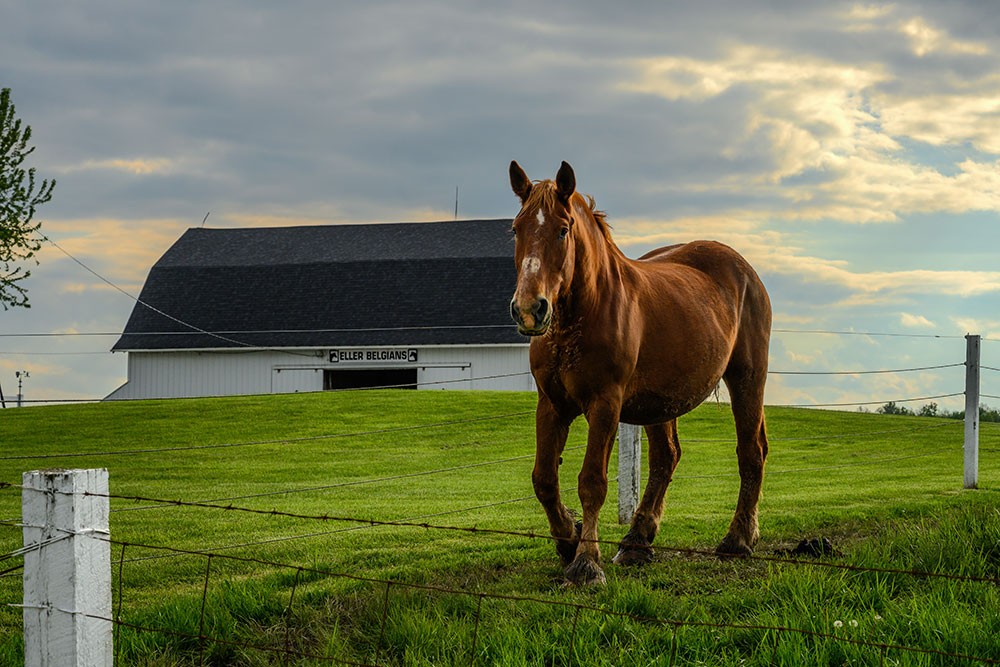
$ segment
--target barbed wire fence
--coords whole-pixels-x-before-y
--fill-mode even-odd
[[[728,630],[754,630],[773,634],[776,646],[783,634],[793,634],[878,649],[880,662],[884,662],[888,651],[955,658],[983,664],[998,664],[994,658],[855,638],[840,634],[786,626],[662,618],[631,613],[588,604],[528,596],[466,590],[450,587],[386,579],[212,551],[187,549],[112,539],[99,524],[79,530],[48,526],[58,535],[38,542],[21,551],[27,553],[40,552],[58,542],[74,539],[119,547],[119,586],[117,610],[111,614],[110,579],[103,613],[96,613],[91,609],[75,609],[48,602],[14,605],[27,611],[105,623],[104,636],[119,627],[198,640],[200,663],[207,645],[215,643],[339,664],[379,664],[392,589],[428,591],[476,599],[475,629],[469,651],[470,665],[476,662],[476,644],[483,600],[503,600],[519,604],[535,604],[572,610],[575,618],[567,652],[571,665],[574,659],[573,639],[580,612],[588,612],[673,628],[670,665],[677,656],[677,629],[686,627]],[[308,573],[385,587],[380,634],[376,643],[374,662],[363,662],[305,651],[290,647],[286,630],[283,645],[267,645],[214,636],[205,632],[205,617],[214,559],[265,566],[296,572],[285,615],[290,615],[301,574]],[[121,620],[123,594],[121,573],[128,548],[151,549],[173,554],[197,556],[204,559],[205,571],[197,635],[170,628],[159,628]],[[554,538],[529,532],[394,521],[377,521],[365,518],[299,514],[250,508],[86,491],[63,491],[50,485],[43,488],[7,483],[3,487],[18,488],[44,496],[43,502],[51,502],[52,496],[61,496],[74,503],[107,502],[113,499],[202,508],[326,522],[346,522],[364,525],[380,525],[481,535],[499,535],[533,540]],[[1000,585],[1000,578],[889,568],[867,567],[824,561],[804,560],[777,556],[748,555],[735,557],[744,560],[887,575],[945,579],[979,584]],[[714,552],[695,549],[657,545],[662,549],[687,556],[715,558]],[[609,540],[595,540],[602,544],[618,545]]]
[[[62,531],[60,535],[43,540],[0,557],[0,577],[16,576],[23,565],[4,568],[11,561],[33,552],[39,552],[74,537],[103,542],[122,549],[118,561],[120,586],[120,569],[127,563],[179,555],[194,555],[206,559],[205,580],[203,591],[201,626],[203,630],[205,603],[208,594],[212,559],[221,559],[255,563],[296,571],[296,582],[292,588],[288,608],[292,606],[299,575],[305,572],[386,586],[384,614],[388,612],[389,591],[393,588],[435,591],[451,595],[471,596],[478,600],[469,664],[474,664],[476,657],[475,645],[483,600],[501,599],[513,602],[560,606],[573,612],[573,630],[570,641],[569,652],[571,663],[577,622],[581,611],[628,618],[637,622],[663,625],[674,629],[671,658],[671,665],[676,657],[677,629],[685,627],[707,627],[732,630],[757,630],[772,634],[775,639],[775,650],[782,634],[796,634],[865,646],[879,652],[880,661],[884,661],[888,651],[930,654],[988,664],[999,664],[995,659],[865,640],[800,628],[665,619],[624,613],[599,607],[556,600],[470,591],[366,577],[291,564],[249,558],[224,552],[237,548],[269,543],[273,540],[237,545],[225,545],[198,550],[114,540],[97,532]],[[351,523],[356,525],[302,535],[279,538],[275,540],[290,540],[379,526],[393,526],[429,530],[501,535],[531,540],[552,538],[528,532],[507,531],[427,524],[424,520],[432,517],[471,511],[534,499],[534,495],[509,499],[487,504],[390,521],[383,521],[347,516],[309,515],[233,506],[232,501],[379,483],[397,479],[425,476],[506,463],[534,457],[530,454],[459,466],[412,472],[335,484],[277,490],[268,492],[194,501],[185,501],[151,497],[93,493],[71,494],[78,497],[150,503],[139,507],[116,507],[109,512],[152,510],[173,507],[191,507],[214,511],[245,512],[312,521]],[[404,427],[281,439],[161,448],[121,449],[97,452],[45,453],[35,455],[3,456],[0,460],[41,460],[85,456],[112,456],[171,451],[179,451],[300,442],[323,439],[342,438],[453,426],[489,420],[522,417],[533,413],[533,410],[500,415]],[[245,648],[342,664],[381,664],[379,658],[384,637],[380,636],[374,662],[356,662],[291,649],[286,642],[284,646],[260,646],[220,637],[212,637],[200,630],[198,634],[186,634],[169,629],[144,627],[120,620],[122,591],[118,590],[118,613],[105,615],[65,607],[36,605],[35,610],[50,614],[76,616],[109,624],[113,627],[129,627],[139,631],[181,636],[199,641],[203,653],[205,645],[214,643],[229,644]],[[874,568],[858,568],[841,564],[763,556],[750,556],[747,560],[758,560],[793,565],[858,570],[901,576],[941,578],[1000,585],[998,579],[986,577],[967,577],[942,573]],[[834,441],[852,438],[870,438],[891,433],[901,433],[951,427],[964,422],[956,420],[952,422],[876,431],[781,438],[769,438],[773,441],[813,440]],[[768,470],[766,474],[790,474],[866,465],[874,465],[959,450],[958,446],[939,448],[916,454],[839,465],[806,467],[783,470]],[[969,366],[967,362],[910,368],[863,371],[820,371],[819,375],[853,375],[910,372]],[[714,557],[714,553],[685,548],[656,545],[661,549],[692,557]],[[126,549],[146,549],[164,552],[153,556],[125,558]],[[951,394],[899,399],[892,402],[918,401],[964,395],[966,391]],[[735,438],[701,439],[693,438],[685,441],[697,443],[733,443]],[[890,401],[835,403],[838,407],[883,404]],[[732,474],[680,476],[674,478],[703,478],[736,476]],[[0,522],[5,525],[24,527],[20,518]],[[810,373],[806,371],[774,371],[774,374],[800,375]],[[0,488],[24,488],[20,485],[0,483]],[[585,444],[572,444],[566,451],[584,448]],[[996,367],[980,366],[984,370],[1000,372]],[[998,398],[985,392],[978,397]],[[383,615],[382,632],[384,633],[385,619]],[[803,404],[787,407],[807,407]]]

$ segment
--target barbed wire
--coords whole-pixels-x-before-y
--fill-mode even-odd
[[[194,502],[120,494],[50,490],[21,486],[20,488],[44,493],[113,499],[239,512],[249,514],[327,522],[343,522],[371,526],[387,526],[417,528],[435,530],[522,537],[532,539],[549,539],[573,542],[589,542],[617,546],[626,543],[603,539],[589,539],[540,535],[534,532],[522,532],[499,529],[437,525],[407,521],[385,521],[374,519],[324,514],[320,515],[289,512],[275,509],[270,510],[200,502]],[[727,554],[726,557],[803,565],[811,565],[845,570],[897,574],[906,574],[936,578],[994,583],[1000,584],[1000,578],[959,575],[887,568],[878,568],[784,558],[751,554]],[[657,545],[661,549],[678,553],[719,556],[713,551]],[[636,545],[645,547],[649,545]]]
[[[386,589],[382,628],[375,650],[376,663],[364,663],[288,649],[287,640],[285,647],[264,646],[206,635],[203,631],[209,577],[206,571],[206,583],[203,592],[199,635],[161,628],[154,628],[77,610],[69,610],[47,605],[39,605],[41,609],[82,616],[124,627],[199,640],[201,653],[206,642],[218,643],[267,652],[279,653],[362,667],[377,667],[388,609],[389,592],[392,587],[478,598],[470,659],[475,663],[475,644],[480,623],[482,604],[484,599],[533,604],[571,609],[575,611],[574,620],[568,652],[573,660],[575,630],[580,611],[589,611],[641,623],[671,626],[675,630],[672,646],[676,641],[676,630],[682,627],[707,628],[726,630],[755,630],[776,633],[776,642],[784,632],[880,649],[882,656],[890,649],[908,653],[935,655],[969,660],[987,664],[1000,664],[996,659],[931,649],[857,639],[830,633],[791,627],[758,624],[666,619],[610,609],[594,605],[528,596],[465,590],[429,584],[420,584],[352,575],[323,569],[227,555],[201,552],[210,561],[214,557],[286,569],[295,569],[297,576],[304,572],[374,584],[384,585]],[[150,546],[111,541],[124,547],[129,545],[150,548]],[[294,598],[294,588],[288,606],[289,611]]]
[[[776,640],[785,632],[881,649],[883,657],[888,649],[978,661],[987,664],[999,664],[995,659],[930,649],[856,639],[835,634],[806,629],[758,624],[666,619],[610,609],[594,605],[529,596],[466,590],[430,584],[420,584],[337,572],[323,568],[302,566],[250,557],[114,540],[108,538],[94,537],[114,545],[121,545],[123,557],[126,546],[200,556],[208,560],[202,596],[200,631],[198,635],[165,630],[166,634],[178,634],[199,640],[203,652],[205,642],[215,642],[216,638],[205,635],[203,631],[211,562],[214,558],[284,569],[293,569],[297,572],[295,587],[298,587],[299,575],[303,572],[385,586],[382,632],[375,649],[377,663],[384,634],[385,619],[388,614],[389,593],[392,587],[478,598],[473,639],[473,662],[475,657],[474,644],[478,630],[483,599],[501,600],[518,603],[532,603],[575,610],[574,629],[580,611],[588,611],[639,622],[673,626],[675,630],[674,644],[676,637],[676,628],[691,627],[768,631],[777,633]],[[97,619],[146,631],[158,632],[162,629],[141,626],[112,618],[83,613]],[[259,647],[229,640],[223,642],[266,651],[287,652],[287,637],[285,648]],[[367,664],[347,661],[318,655],[323,659],[349,664]],[[894,572],[926,576],[928,573],[898,570]],[[842,569],[862,571],[867,569],[844,565]],[[287,606],[290,611],[294,599],[294,587]],[[55,609],[64,613],[82,613],[78,611]],[[573,654],[572,640],[576,632],[571,634],[570,654]],[[806,563],[793,559],[781,559],[789,562]]]

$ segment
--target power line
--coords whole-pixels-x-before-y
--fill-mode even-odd
[[[247,345],[245,343],[210,332],[172,316],[153,306],[145,302],[138,297],[120,287],[91,268],[71,254],[54,241],[44,235],[40,234],[41,239],[49,243],[58,249],[70,259],[87,271],[98,278],[109,286],[156,313],[173,321],[181,325],[189,328],[199,333],[215,337],[221,340],[238,345]]]
[[[188,400],[193,399],[268,396],[315,394],[326,394],[387,389],[413,388],[419,386],[423,387],[427,386],[471,382],[493,379],[524,376],[530,374],[530,370],[517,372],[465,378],[417,382],[412,382],[384,385],[287,392],[273,392],[265,394],[230,394],[205,396],[121,398],[112,399],[108,402],[121,402],[159,400]],[[55,403],[83,403],[104,402],[107,398],[60,398],[56,399],[22,399],[22,403],[50,404]],[[314,370],[311,366],[308,370]]]
[[[835,330],[824,330],[792,329],[774,328],[770,331],[777,333],[825,334],[830,335],[850,335],[892,337],[923,338],[952,339],[963,339],[965,336],[957,335],[929,334],[919,334],[888,332],[851,331]]]
[[[356,333],[406,331],[454,330],[494,328],[501,328],[508,329],[513,328],[513,324],[503,324],[459,325],[431,325],[387,327],[333,328],[309,329],[276,329],[254,330],[219,330],[213,334],[237,335],[244,334],[289,334],[312,333]],[[84,336],[162,336],[179,335],[188,336],[197,335],[199,331],[144,331],[140,332],[38,332],[16,333],[0,333],[0,337],[61,337]],[[212,335],[214,332],[200,332]]]
[[[305,329],[222,330],[214,332],[205,331],[165,314],[165,316],[195,330],[184,331],[127,332],[128,335],[136,336],[165,335],[195,335],[199,333],[210,335],[269,334],[376,332],[499,328],[511,328],[512,324],[442,325],[429,325],[389,327],[331,328]],[[846,331],[828,330],[783,329],[771,329],[772,333],[789,333],[894,337],[952,339],[964,339],[965,336],[937,334],[915,334],[892,332]],[[121,336],[124,332],[46,332],[0,333],[0,337],[47,337],[70,336]],[[121,291],[134,300],[139,300],[127,292]],[[1000,340],[1000,339],[982,338],[982,340]]]
[[[769,374],[780,375],[856,375],[875,374],[896,373],[931,370],[965,366],[965,362],[960,362],[956,363],[921,367],[891,369],[871,370],[849,371],[768,371]]]
[[[857,402],[822,403],[806,404],[788,404],[772,405],[769,407],[803,408],[816,407],[860,406],[867,405],[877,405],[887,403],[898,403],[954,397],[964,395],[963,391],[949,394],[910,398],[896,399],[890,401],[882,400],[877,401]]]
[[[137,303],[170,320],[201,334],[210,336],[222,341],[243,347],[255,348],[257,346],[203,329],[173,316],[155,307],[136,296],[125,290],[90,267],[63,248],[57,243],[43,234],[39,234],[40,238],[57,248],[70,259],[84,269],[114,289],[125,295]],[[312,356],[306,354],[285,350],[275,350],[273,351],[296,356]]]
[[[35,356],[60,356],[83,355],[108,355],[113,353],[107,350],[103,351],[89,351],[67,352],[48,352],[26,351],[0,351],[0,355],[12,355]]]

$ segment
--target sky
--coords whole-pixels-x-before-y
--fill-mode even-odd
[[[137,296],[152,264],[190,226],[229,227],[451,220],[459,187],[459,218],[513,218],[519,207],[508,183],[507,166],[515,158],[533,179],[553,178],[562,159],[574,165],[579,191],[591,194],[609,218],[617,244],[632,258],[660,245],[710,238],[729,244],[751,261],[769,291],[775,316],[769,363],[773,371],[843,371],[923,367],[963,362],[966,333],[983,335],[983,364],[1000,366],[1000,4],[993,2],[633,2],[159,2],[104,0],[76,3],[42,1],[0,4],[0,86],[11,88],[18,117],[32,127],[37,175],[58,180],[53,199],[36,214],[45,234],[120,289]],[[16,392],[15,370],[27,370],[26,399],[91,398],[108,394],[126,380],[126,356],[109,352],[114,336],[21,337],[8,334],[120,332],[135,302],[48,245],[26,281],[32,308],[0,311],[0,386],[8,398]],[[766,399],[771,405],[883,401],[963,392],[964,369],[957,367],[894,374],[769,377]],[[1000,396],[1000,372],[983,371],[982,392]],[[828,335],[787,330],[883,332],[907,336]],[[936,399],[944,409],[960,409],[962,397]]]

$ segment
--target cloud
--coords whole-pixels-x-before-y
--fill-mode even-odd
[[[887,16],[895,10],[895,4],[864,4],[858,3],[853,5],[846,15],[846,18],[857,21],[869,21]]]
[[[921,57],[931,53],[940,51],[978,55],[989,55],[989,48],[984,44],[954,40],[943,31],[932,26],[922,18],[918,16],[900,24],[898,28],[900,32],[909,38],[914,54]]]
[[[735,163],[763,153],[770,156],[769,166],[756,174],[740,173],[686,186],[692,192],[740,193],[749,198],[769,194],[776,203],[762,206],[757,215],[794,220],[830,219],[848,222],[896,222],[901,215],[941,211],[1000,210],[1000,161],[964,159],[950,176],[932,166],[909,161],[902,155],[901,137],[936,145],[972,142],[981,150],[1000,153],[1000,78],[992,74],[969,82],[970,90],[935,94],[927,91],[895,92],[899,79],[882,63],[852,64],[773,49],[741,44],[716,60],[676,57],[637,59],[631,62],[635,76],[621,84],[622,89],[705,106],[732,102],[726,94],[740,88],[744,122],[741,131],[731,135],[722,155]]]
[[[976,334],[991,338],[1000,339],[1000,321],[989,318],[959,317],[951,317],[952,322],[955,324],[958,331],[964,334]]]
[[[975,81],[957,91],[930,92],[923,95],[905,95],[874,92],[871,99],[873,107],[878,109],[883,130],[895,136],[902,136],[934,146],[953,145],[967,142],[981,151],[994,154],[1000,153],[1000,75],[991,75]],[[984,166],[995,173],[997,164],[977,165],[970,160],[961,165],[963,171],[977,171]]]
[[[96,169],[112,169],[124,171],[138,175],[144,175],[166,173],[173,171],[176,167],[175,161],[165,158],[146,158],[128,159],[115,158],[100,160],[88,160],[76,166],[62,168],[65,171],[70,171]]]
[[[935,327],[936,325],[924,316],[920,315],[915,315],[905,312],[900,312],[900,322],[902,326],[909,327]]]
[[[741,219],[737,213],[731,217],[727,216],[668,220],[647,220],[625,219],[616,222],[615,237],[621,247],[657,245],[700,238],[711,238],[736,248],[760,273],[774,273],[797,276],[808,282],[842,286],[856,293],[867,294],[891,293],[892,297],[887,303],[896,303],[901,294],[941,294],[964,296],[1000,292],[1000,271],[946,270],[917,269],[890,271],[879,270],[867,271],[852,269],[848,260],[823,258],[807,253],[800,247],[789,241],[785,234],[762,227],[760,223]]]

